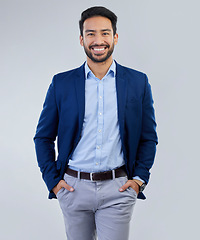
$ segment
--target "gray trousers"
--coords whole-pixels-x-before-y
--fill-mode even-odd
[[[132,214],[133,208],[136,202],[137,195],[133,188],[129,188],[123,192],[119,192],[119,188],[126,183],[128,177],[120,177],[112,180],[98,181],[94,182],[89,180],[79,179],[66,174],[64,174],[64,180],[76,190],[71,192],[63,188],[56,194],[64,217],[67,239],[68,240],[96,240],[98,235],[98,240],[128,240],[129,236],[129,226]]]

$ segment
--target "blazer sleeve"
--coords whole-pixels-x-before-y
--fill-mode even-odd
[[[142,179],[148,184],[150,172],[149,171],[152,166],[153,165],[156,151],[156,145],[158,144],[158,140],[156,130],[155,112],[154,111],[152,93],[150,84],[149,84],[147,76],[145,74],[145,88],[142,105],[142,125],[140,139],[137,151],[135,167],[134,172],[134,176],[138,176]]]
[[[42,173],[42,176],[46,184],[49,191],[53,190],[51,189],[62,179],[59,177],[59,173],[56,166],[55,155],[55,143],[54,143],[56,139],[59,119],[55,93],[55,77],[54,75],[52,82],[49,87],[43,106],[43,109],[41,113],[37,127],[36,132],[34,139],[37,158],[39,168]]]

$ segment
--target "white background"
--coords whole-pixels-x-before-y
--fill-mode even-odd
[[[47,200],[48,193],[37,166],[33,141],[36,126],[48,86],[54,74],[80,66],[85,59],[85,54],[79,43],[79,33],[78,22],[82,11],[91,6],[102,5],[114,11],[118,17],[118,24],[119,42],[115,49],[114,58],[121,64],[147,73],[152,87],[155,104],[158,127],[159,145],[154,167],[152,169],[151,180],[145,192],[147,200],[137,202],[131,223],[130,240],[178,240],[199,239],[199,169],[200,165],[199,150],[199,69],[200,41],[199,26],[200,18],[198,1],[174,0],[163,1],[157,0],[117,0],[113,1],[77,0],[70,1],[64,0],[0,0],[0,7],[0,68],[1,125],[0,138],[1,155],[0,182],[1,195],[0,204],[0,240],[41,240],[66,239],[62,215],[57,200]]]

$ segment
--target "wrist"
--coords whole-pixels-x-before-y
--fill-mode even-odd
[[[143,182],[137,179],[133,179],[134,182],[138,184],[136,185],[140,185],[138,186],[141,187],[143,183]]]
[[[143,192],[144,188],[145,190],[146,184],[141,181],[137,179],[133,179],[133,181],[137,184],[139,188],[139,192]]]

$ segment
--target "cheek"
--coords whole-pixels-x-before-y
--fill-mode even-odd
[[[88,41],[85,39],[83,39],[82,42],[82,46],[83,46],[87,47],[88,45]]]

